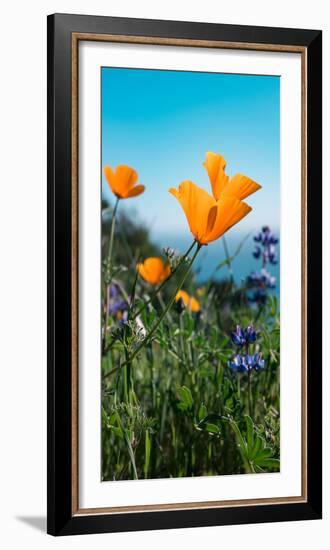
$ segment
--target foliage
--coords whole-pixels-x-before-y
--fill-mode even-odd
[[[113,262],[107,263],[107,241],[111,224],[111,211],[107,210],[103,218],[103,270],[102,323],[103,344],[102,369],[102,480],[115,480],[272,472],[279,470],[280,449],[279,390],[279,356],[280,323],[276,298],[268,296],[262,304],[251,303],[243,286],[237,288],[232,278],[219,282],[212,280],[199,287],[191,273],[186,280],[186,287],[197,297],[200,304],[200,312],[193,313],[179,302],[166,309],[171,296],[189,262],[184,255],[177,258],[172,251],[167,250],[166,255],[150,242],[147,229],[120,215],[117,220],[114,243]],[[230,336],[237,325],[253,326],[257,334],[254,351],[262,356],[265,366],[259,371],[251,371],[248,376],[242,372],[235,372],[228,366],[236,351]],[[169,259],[174,273],[159,292],[137,275],[136,262],[149,256],[162,256]],[[106,298],[110,285],[119,285],[111,299],[120,301],[111,304],[111,310]],[[220,269],[234,265],[235,253]]]

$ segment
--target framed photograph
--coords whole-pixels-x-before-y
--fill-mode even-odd
[[[280,521],[321,518],[321,96],[322,36],[321,31],[56,14],[48,17],[48,533],[60,535]]]

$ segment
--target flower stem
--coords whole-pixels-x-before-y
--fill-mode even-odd
[[[251,391],[251,372],[252,371],[248,370],[248,405],[249,415],[252,419],[252,408]]]
[[[228,245],[224,234],[222,237],[222,239],[224,248],[226,259],[228,270],[230,275],[230,279],[232,283],[233,281],[233,274],[232,259],[230,255]]]
[[[241,374],[237,373],[237,392],[238,398],[239,400],[241,395],[240,388],[240,375]]]
[[[117,197],[113,211],[111,227],[110,232],[109,244],[108,255],[108,259],[111,267],[111,261],[113,248],[113,244],[115,228],[116,218],[116,214],[119,203],[119,198]]]
[[[164,310],[166,306],[162,297],[162,295],[159,291],[157,298],[158,297],[159,302],[162,309],[163,310]],[[171,316],[169,312],[167,312],[167,317],[170,323],[172,322]]]
[[[200,250],[202,245],[198,243],[197,248],[186,271],[180,281],[176,289],[164,310],[163,311],[158,320],[153,327],[149,333],[135,350],[130,357],[131,362],[141,350],[149,341],[163,320],[169,310],[174,303],[177,292],[180,290],[189,274],[192,267],[194,261],[198,254]]]
[[[159,292],[172,277],[186,259],[189,254],[197,242],[194,240],[193,242],[185,253],[181,258],[179,263],[178,264],[173,270],[167,279],[166,279],[157,287],[148,300],[147,299],[144,303],[134,315],[131,319],[134,319],[141,314],[141,313],[146,307],[146,306],[150,304],[157,295]]]
[[[111,226],[110,232],[109,243],[108,258],[109,264],[110,278],[111,276],[111,262],[113,246],[114,234],[115,230],[116,214],[119,202],[119,198],[117,197],[113,211]],[[103,347],[103,355],[106,351],[106,345],[107,333],[109,317],[109,282],[105,285],[106,299],[106,307],[104,323]]]

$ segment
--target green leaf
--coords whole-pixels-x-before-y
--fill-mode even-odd
[[[280,462],[278,459],[272,458],[266,458],[258,462],[257,465],[260,467],[274,469],[279,470]]]
[[[247,445],[236,422],[232,420],[230,422],[230,426],[231,426],[236,436],[237,442],[241,453],[246,460],[248,460],[248,450]]]
[[[122,429],[118,427],[111,425],[110,424],[109,428],[114,434],[122,439],[124,438],[124,435]]]
[[[184,411],[191,410],[193,406],[193,400],[192,395],[190,389],[185,386],[182,386],[178,391],[180,402],[178,406],[180,410]]]
[[[228,420],[224,417],[222,417],[222,416],[215,413],[211,413],[202,418],[203,419],[199,422],[199,426],[200,425],[207,423],[207,422],[215,424],[217,423],[221,423],[224,420]]]
[[[223,417],[217,414],[213,413],[212,413],[208,415],[207,415],[197,424],[195,424],[195,428],[198,430],[202,430],[207,432],[209,433],[216,434],[218,435],[222,433],[222,423],[224,419]]]
[[[219,427],[214,424],[210,423],[206,423],[204,429],[208,432],[214,434],[219,434],[220,432],[220,431]]]
[[[265,445],[265,441],[259,436],[258,436],[255,438],[254,445],[250,454],[250,460],[254,460],[256,456],[257,456],[259,452]]]
[[[271,451],[273,450],[268,447],[262,449],[254,459],[254,461],[256,464],[260,464],[263,460],[268,458],[272,456],[273,452]]]
[[[200,421],[207,415],[207,411],[206,406],[202,403],[199,409],[198,418],[199,422]]]
[[[191,315],[187,314],[185,314],[185,328],[188,338],[192,335],[194,328],[194,321]]]
[[[246,424],[246,428],[248,452],[250,458],[254,443],[254,427],[253,422],[250,416],[245,416]]]

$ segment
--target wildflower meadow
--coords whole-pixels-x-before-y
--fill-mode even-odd
[[[129,216],[127,206],[139,196],[141,201],[149,184],[139,182],[138,167],[120,165],[114,168],[105,163],[103,170],[112,199],[102,203],[102,294],[101,298],[102,358],[102,481],[268,473],[280,470],[280,320],[277,288],[278,282],[270,269],[279,261],[279,237],[266,223],[253,234],[245,236],[235,250],[228,250],[226,235],[236,231],[242,219],[255,213],[249,205],[249,195],[263,192],[262,186],[241,173],[228,178],[225,159],[219,153],[207,152],[204,165],[210,185],[206,189],[189,180],[168,189],[174,204],[178,200],[191,242],[187,249],[159,248],[142,222]],[[196,259],[209,244],[221,240],[225,246],[225,260],[214,264],[214,270],[219,276],[201,280],[196,271]],[[239,283],[232,276],[237,260],[247,242],[254,240],[253,254],[254,270],[249,270]],[[161,195],[155,197],[155,208],[161,208]]]

